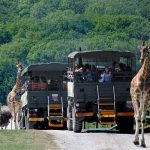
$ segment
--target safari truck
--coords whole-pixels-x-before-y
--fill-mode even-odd
[[[128,51],[123,52],[121,51],[107,51],[99,50],[87,51],[83,51],[79,50],[71,53],[68,56],[68,69],[67,73],[68,83],[67,82],[68,89],[67,100],[68,98],[67,117],[67,126],[68,130],[72,130],[75,132],[81,132],[83,126],[83,122],[91,122],[89,123],[97,122],[98,125],[117,126],[118,131],[129,131],[133,130],[134,120],[133,109],[131,101],[130,92],[130,82],[132,78],[135,73],[135,58],[134,54]],[[111,75],[111,79],[107,82],[101,80],[101,75],[104,71],[107,66]]]
[[[67,99],[67,91],[66,72],[67,64],[63,63],[57,63],[53,62],[51,63],[33,64],[29,66],[22,71],[22,75],[24,78],[24,84],[22,87],[22,94],[21,98],[22,106],[21,121],[21,125],[20,123],[21,128],[31,129],[36,128],[57,128],[55,127],[61,128],[65,128],[66,124]]]

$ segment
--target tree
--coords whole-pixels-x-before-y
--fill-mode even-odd
[[[58,9],[60,1],[61,0],[42,0],[37,3],[35,3],[31,9],[31,16],[36,18],[39,19],[40,19],[48,15],[49,13],[54,11]]]

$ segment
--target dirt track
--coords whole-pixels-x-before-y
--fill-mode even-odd
[[[48,131],[43,131],[53,135],[55,142],[60,148],[60,150],[144,150],[150,150],[150,133],[146,133],[145,136],[145,137],[147,148],[143,148],[138,146],[136,146],[132,143],[134,135],[135,134],[124,134],[109,132],[105,133],[107,132],[99,133],[101,132],[85,133],[75,133],[71,131],[55,130],[46,130]]]
[[[116,132],[108,132],[110,131],[104,132],[96,131],[90,132],[74,133],[73,131],[61,130],[43,130],[43,132],[47,132],[49,134],[53,136],[54,143],[60,148],[53,148],[53,150],[150,150],[150,132],[146,133],[145,134],[146,148],[143,148],[139,146],[135,146],[133,143],[134,133],[132,134],[123,134]],[[11,129],[11,124],[8,125],[7,129]],[[12,126],[13,130],[14,128],[14,123]]]
[[[59,149],[57,148],[53,148],[53,150],[150,150],[150,131],[149,133],[145,133],[145,139],[147,148],[143,148],[139,146],[135,146],[132,142],[134,137],[134,133],[132,134],[123,134],[116,132],[108,132],[110,131],[104,132],[105,131],[101,132],[97,131],[89,132],[75,133],[71,131],[63,130],[43,130],[43,132],[46,132],[52,136],[53,136],[53,140]],[[9,129],[11,128],[10,123],[9,126],[6,128]],[[14,130],[14,126],[13,124],[13,128]]]

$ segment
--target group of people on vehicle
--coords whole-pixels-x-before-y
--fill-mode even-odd
[[[91,66],[87,64],[87,65],[80,67],[77,65],[75,69],[77,82],[82,82],[84,81],[93,82],[98,80],[100,82],[111,82],[111,72],[110,72],[108,67],[107,66],[103,72],[96,70],[98,69],[94,66],[95,65]]]
[[[41,90],[45,91],[46,90],[53,91],[57,91],[61,88],[63,89],[61,90],[66,90],[66,82],[65,82],[60,79],[61,80],[55,79],[46,79],[46,77],[43,77],[36,76],[32,77],[30,79],[26,80],[22,87],[23,92],[29,90],[38,91],[36,90]]]
[[[107,83],[111,82],[113,77],[115,77],[119,79],[119,77],[123,76],[123,74],[126,70],[125,64],[121,63],[114,62],[112,67],[105,66],[104,68],[99,69],[97,68],[93,65],[85,64],[87,65],[81,66],[77,65],[75,69],[77,82],[84,82],[82,81],[94,82],[98,81],[99,82],[107,82]]]

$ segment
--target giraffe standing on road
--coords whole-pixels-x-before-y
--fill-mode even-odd
[[[22,67],[22,63],[21,65],[18,61],[17,68],[18,70],[17,74],[16,83],[10,93],[8,94],[7,99],[7,103],[11,113],[13,117],[13,120],[15,124],[15,128],[16,130],[19,126],[19,117],[21,109],[21,103],[20,99],[21,89],[21,77]]]
[[[138,72],[132,80],[131,82],[131,86],[130,90],[133,106],[134,110],[135,124],[136,122],[135,136],[134,141],[133,141],[135,145],[139,145],[139,123],[141,123],[141,134],[142,136],[140,145],[143,147],[146,147],[144,136],[144,125],[146,109],[148,104],[148,102],[150,99],[150,50],[147,44],[146,45],[144,41],[142,46],[140,50],[141,54],[140,61],[142,64],[142,66]]]

